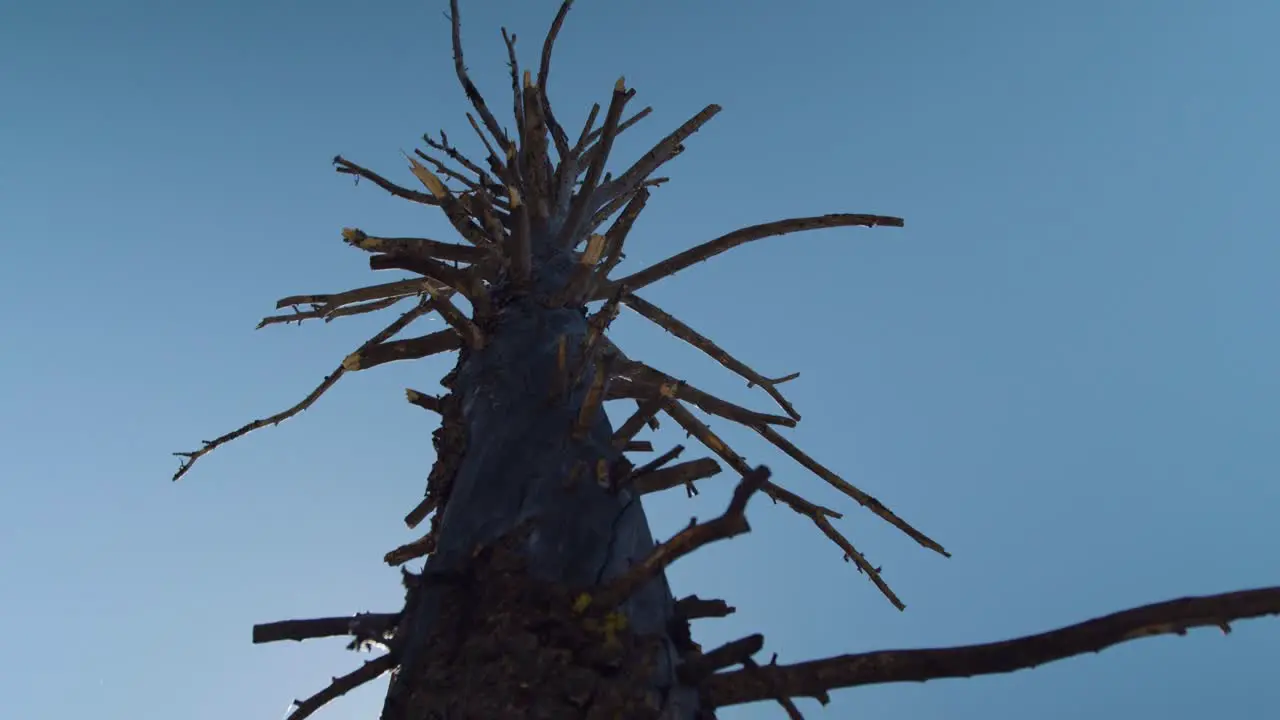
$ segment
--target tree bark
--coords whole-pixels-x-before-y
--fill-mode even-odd
[[[698,693],[678,680],[675,663],[682,649],[673,637],[674,600],[664,576],[650,582],[618,608],[590,607],[590,589],[621,574],[655,545],[637,491],[612,491],[597,482],[597,468],[611,468],[621,457],[611,442],[612,428],[602,408],[583,433],[573,431],[593,374],[590,361],[575,387],[564,389],[559,350],[564,337],[570,376],[579,365],[588,322],[581,308],[550,308],[542,300],[563,284],[572,262],[565,252],[542,244],[545,256],[535,258],[538,288],[526,295],[495,299],[495,315],[485,328],[488,341],[481,350],[464,350],[449,382],[465,446],[448,494],[439,510],[437,545],[409,599],[401,632],[400,667],[392,678],[382,715],[383,720],[542,718],[651,718],[690,720],[698,715]]]

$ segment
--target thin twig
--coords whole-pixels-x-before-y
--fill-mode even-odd
[[[176,481],[188,472],[197,460],[220,446],[258,429],[277,424],[307,409],[323,394],[339,380],[346,371],[344,365],[339,365],[308,395],[299,403],[286,410],[266,418],[255,420],[231,432],[225,434],[211,441],[205,441],[200,449],[196,451],[173,453],[177,456],[185,458],[171,480]],[[435,304],[429,299],[424,297],[413,309],[409,310],[363,344],[355,353],[364,351],[387,340],[406,327],[414,320],[430,311]]]

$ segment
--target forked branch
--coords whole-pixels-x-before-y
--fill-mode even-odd
[[[999,642],[946,648],[879,651],[841,656],[789,665],[776,665],[711,675],[701,687],[704,699],[715,708],[770,699],[779,694],[785,697],[805,696],[824,699],[829,690],[875,684],[911,682],[1012,672],[1087,653],[1096,652],[1127,641],[1164,634],[1183,634],[1194,627],[1217,627],[1229,632],[1231,622],[1270,615],[1280,615],[1280,586],[1213,595],[1183,598],[1134,608],[1040,634]]]
[[[693,523],[667,541],[654,547],[649,554],[597,593],[594,601],[605,607],[613,607],[627,600],[637,590],[662,572],[675,561],[713,542],[730,538],[751,531],[744,514],[749,498],[767,482],[770,474],[766,467],[760,466],[745,474],[733,494],[729,505],[721,516],[700,524]]]

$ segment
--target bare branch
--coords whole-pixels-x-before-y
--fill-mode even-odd
[[[652,442],[648,441],[637,441],[633,440],[627,442],[622,449],[623,452],[653,452],[653,447]]]
[[[622,259],[625,241],[638,216],[645,206],[650,194],[647,188],[642,188],[632,196],[627,205],[605,234],[605,244],[607,248],[607,254],[604,261],[594,271],[585,297],[590,298],[596,294],[596,290],[608,282],[608,276]]]
[[[880,574],[852,544],[831,525],[830,518],[841,518],[841,514],[813,503],[771,482],[766,482],[762,490],[775,501],[784,503],[794,511],[810,519],[823,533],[843,550],[846,557],[854,563],[900,611],[906,608],[883,580]],[[751,471],[746,462],[721,439],[676,400],[670,400],[663,410],[690,434],[719,456],[732,468],[742,474]]]
[[[455,71],[458,79],[472,105],[488,130],[504,151],[512,144],[487,106],[482,96],[468,75],[465,65],[461,41],[460,17],[458,0],[450,0],[451,38]]]
[[[307,409],[325,392],[337,382],[346,371],[345,366],[341,365],[331,373],[307,396],[299,403],[286,410],[266,418],[255,420],[229,433],[223,435],[211,441],[205,441],[199,450],[173,454],[185,458],[171,480],[176,481],[188,472],[197,460],[220,446],[258,429],[277,424]],[[383,342],[402,330],[414,320],[430,311],[435,304],[430,300],[425,298],[412,309],[405,313],[363,344],[355,353],[359,353]]]
[[[675,602],[674,615],[685,620],[713,617],[725,617],[735,612],[736,608],[728,605],[724,600],[716,599],[702,599],[695,595],[690,595]]]
[[[425,394],[411,388],[405,388],[406,398],[408,402],[427,410],[438,413],[442,412],[439,398],[435,396]]]
[[[484,186],[485,171],[475,163],[461,153],[449,143],[446,133],[441,129],[439,142],[427,135],[423,135],[424,142],[431,148],[445,153],[448,157],[461,165],[469,171],[475,174],[478,180],[477,187]],[[501,188],[489,187],[491,193]]]
[[[593,126],[601,107],[598,103],[594,103],[589,113],[578,140],[572,151],[572,156],[576,158],[581,157],[587,145],[593,138],[598,136],[598,131],[593,131]]]
[[[698,685],[717,671],[735,665],[742,664],[750,660],[752,656],[763,648],[764,638],[762,634],[754,634],[725,644],[704,654],[695,654],[685,659],[679,670],[680,679],[691,685]]]
[[[923,546],[949,558],[949,553],[939,544],[900,518],[875,498],[849,483],[824,466],[817,462],[771,428],[763,426],[753,428],[774,445],[832,486],[898,529]]]
[[[659,387],[657,395],[642,402],[635,413],[626,420],[613,434],[612,443],[616,449],[620,450],[626,447],[632,440],[647,424],[648,420],[660,411],[665,397],[671,397],[674,392],[674,388],[665,384]]]
[[[643,189],[660,186],[670,180],[666,177],[648,179],[635,191],[631,193],[620,195],[607,203],[594,213],[586,228],[587,232],[592,232],[626,205]]]
[[[592,426],[601,409],[605,394],[605,387],[611,374],[610,364],[616,359],[614,355],[597,355],[592,358],[596,367],[586,395],[581,405],[573,427],[572,434],[575,439],[583,439]],[[584,353],[584,362],[588,361],[588,355]]]
[[[370,286],[339,293],[329,294],[295,295],[283,298],[276,302],[276,309],[301,305],[322,305],[332,309],[351,303],[386,298],[401,298],[413,295],[418,295],[426,291],[425,286],[428,281],[418,278],[413,278]]]
[[[646,557],[632,565],[626,572],[609,583],[596,594],[595,601],[606,607],[613,607],[624,602],[649,581],[661,573],[676,560],[710,543],[740,535],[750,531],[745,515],[746,506],[751,496],[767,482],[770,474],[766,467],[760,466],[744,475],[734,492],[727,508],[721,516],[700,524],[693,523],[667,541],[655,546]]]
[[[337,172],[367,179],[394,196],[428,205],[437,206],[441,203],[431,195],[409,189],[391,182],[374,172],[346,160],[339,155],[334,157],[333,162],[337,167]]]
[[[348,355],[343,362],[343,368],[349,371],[366,370],[379,365],[397,361],[418,359],[458,349],[462,346],[462,339],[456,331],[450,328],[421,336],[384,342]]]
[[[300,620],[289,620],[253,625],[252,643],[259,644],[290,640],[295,641],[340,636],[353,636],[359,639],[376,639],[386,635],[393,628],[400,617],[398,613],[360,613],[350,616]]]
[[[828,690],[866,685],[1007,673],[1101,650],[1127,641],[1164,634],[1184,634],[1192,627],[1218,627],[1228,632],[1232,621],[1280,614],[1280,586],[1197,597],[1188,597],[1134,608],[1040,634],[987,644],[931,649],[892,650],[846,655],[796,664],[749,669],[714,675],[701,686],[704,699],[715,708],[769,699],[777,693],[787,697],[805,696],[823,698]]]
[[[471,349],[476,350],[482,349],[485,343],[485,338],[481,330],[454,305],[444,294],[429,288],[429,292],[434,301],[434,306],[441,316],[463,339]]]
[[[391,306],[412,295],[402,295],[350,306],[328,309],[324,306],[317,306],[314,310],[304,311],[298,311],[288,314],[264,317],[254,329],[260,329],[269,325],[276,324],[300,323],[308,319],[322,319],[326,322],[341,317],[374,312]]]
[[[761,386],[793,420],[800,421],[800,415],[775,387],[780,381],[764,377],[726,352],[713,342],[665,311],[632,293],[623,296],[623,302],[644,317],[713,358],[723,366],[747,380],[749,384]],[[798,375],[782,377],[782,381],[793,379]]]
[[[437,292],[447,288],[450,295],[455,291],[463,292],[465,296],[470,290],[471,281],[467,271],[452,267],[430,257],[394,254],[376,254],[369,257],[370,269],[376,271],[395,269],[418,273],[436,282],[423,285],[423,289],[429,292],[433,289]]]
[[[329,686],[304,701],[295,701],[295,709],[285,720],[302,720],[333,700],[362,685],[374,680],[395,667],[396,663],[392,654],[388,653],[365,663],[358,669],[342,677],[334,678]]]
[[[424,257],[436,259],[472,263],[483,261],[490,255],[482,248],[438,241],[424,238],[387,238],[370,236],[356,228],[344,228],[342,234],[344,241],[356,248],[373,253],[395,254],[410,257]]]
[[[436,172],[443,176],[461,183],[468,191],[474,190],[478,187],[478,183],[460,172],[450,167],[443,161],[418,149],[414,149],[413,152],[417,157],[433,166]],[[429,136],[423,135],[424,139],[429,139]]]
[[[787,713],[789,720],[804,720],[803,716],[791,699],[778,693],[775,688],[770,687],[773,692],[771,696],[784,710]],[[747,657],[742,663],[744,667],[749,670],[757,670],[761,667],[752,659]],[[775,667],[777,657],[775,652],[770,665]],[[825,704],[827,700],[825,696],[819,700]]]
[[[682,151],[682,143],[718,113],[722,109],[718,105],[710,104],[657,144],[630,168],[615,180],[600,189],[600,198],[595,202],[596,206],[602,205],[610,199],[633,191],[660,166],[674,157]]]
[[[796,423],[792,418],[754,411],[721,399],[640,362],[628,360],[617,365],[618,373],[632,381],[629,386],[621,386],[611,392],[610,398],[635,397],[629,394],[666,383],[675,386],[675,397],[695,405],[706,412],[753,428],[759,425],[768,424],[794,427]]]
[[[559,239],[562,246],[568,246],[576,241],[578,228],[584,218],[595,209],[591,207],[596,187],[601,178],[606,161],[616,133],[619,118],[626,103],[634,94],[634,90],[626,90],[624,78],[619,78],[614,89],[606,116],[599,143],[600,147],[587,169],[587,173],[577,194],[573,199]]]
[[[471,113],[465,113],[470,125],[478,136],[488,153],[488,155],[486,159],[491,169],[497,177],[505,182],[511,180],[508,173],[507,169],[489,142],[488,138],[480,127]]]
[[[647,494],[681,486],[692,488],[693,482],[719,474],[723,468],[712,458],[701,458],[645,473],[635,472],[631,484],[638,493]]]
[[[604,235],[593,234],[588,237],[586,245],[574,265],[565,283],[549,300],[549,304],[554,307],[578,306],[584,303],[586,294],[591,285],[592,276],[605,248],[607,241]]]
[[[630,128],[653,112],[651,107],[647,106],[631,117],[619,123],[615,136]],[[588,133],[585,137],[585,141],[582,145],[593,142],[602,135],[602,129],[597,129]],[[582,159],[589,160],[589,155],[593,155],[596,152],[599,145],[593,145],[581,153]]]
[[[681,445],[676,445],[668,451],[639,467],[634,469],[629,479],[633,480],[638,477],[656,471],[681,455],[685,448]]]
[[[538,94],[541,100],[547,123],[553,137],[561,165],[569,158],[571,151],[564,131],[556,120],[552,110],[547,89],[554,44],[574,0],[563,0],[544,41],[541,54],[537,82]]]
[[[393,549],[384,555],[384,562],[392,566],[401,565],[417,558],[427,556],[434,551],[436,544],[436,534],[434,529],[421,538]],[[410,516],[406,517],[406,525],[410,518],[416,516],[416,512],[411,512]],[[425,499],[420,507],[427,503]],[[428,513],[423,512],[422,518]]]
[[[415,528],[420,523],[433,511],[439,506],[439,498],[434,494],[428,494],[415,508],[408,513],[404,519],[406,526],[411,529]]]
[[[597,295],[605,294],[606,290],[617,284],[625,284],[633,292],[686,268],[745,243],[760,239],[815,229],[849,226],[875,227],[880,226],[901,227],[905,224],[901,218],[861,214],[829,214],[820,216],[795,218],[751,226],[737,230],[678,254],[597,290]]]
[[[501,238],[488,239],[484,230],[474,223],[466,210],[452,193],[436,175],[412,157],[406,154],[412,172],[428,189],[445,213],[451,224],[465,240],[479,247],[490,246]]]
[[[520,71],[517,54],[515,49],[516,37],[514,33],[509,34],[504,26],[501,32],[508,54],[508,62],[511,81],[513,100],[513,116],[515,120],[518,135],[523,136],[526,126],[520,82]]]

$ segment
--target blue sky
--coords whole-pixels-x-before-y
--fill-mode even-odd
[[[747,433],[725,428],[726,439],[788,487],[849,512],[841,525],[909,605],[899,614],[807,522],[763,501],[750,507],[754,533],[681,562],[670,573],[676,593],[728,598],[739,613],[696,629],[707,645],[761,630],[783,663],[843,652],[998,640],[1161,599],[1276,584],[1280,409],[1276,220],[1280,111],[1274,88],[1280,6],[1263,2],[918,2],[581,0],[561,37],[551,85],[558,116],[575,129],[621,73],[654,114],[618,140],[614,156],[625,163],[710,101],[725,110],[688,143],[630,237],[628,265],[638,267],[745,224],[830,211],[904,215],[906,229],[838,230],[760,241],[664,281],[647,295],[768,375],[803,372],[787,389],[805,418],[791,438],[953,550],[950,561],[928,554]],[[399,608],[398,575],[379,558],[413,536],[399,520],[417,501],[431,461],[433,418],[402,401],[402,387],[435,390],[444,360],[388,366],[346,378],[306,415],[215,452],[175,487],[171,453],[294,403],[389,316],[349,318],[326,325],[252,329],[278,297],[379,283],[338,230],[452,239],[444,216],[334,175],[327,162],[336,153],[411,183],[399,151],[440,127],[470,150],[463,97],[450,72],[444,2],[0,2],[0,210],[10,242],[0,272],[6,343],[0,350],[0,614],[10,621],[0,673],[5,718],[271,718],[362,661],[335,641],[252,647],[253,622]],[[1180,638],[1159,638],[1009,676],[841,691],[811,718],[1255,718],[1279,704],[1280,621],[1260,620]],[[514,29],[531,65],[555,2],[464,2],[468,64],[495,108],[507,108],[501,24]],[[768,398],[635,316],[623,315],[615,331],[622,349],[711,391],[768,410]],[[722,509],[733,479],[722,474],[693,501],[677,491],[647,503],[658,537]],[[385,682],[334,703],[323,718],[374,718]],[[765,704],[722,713],[729,720],[780,717]]]

